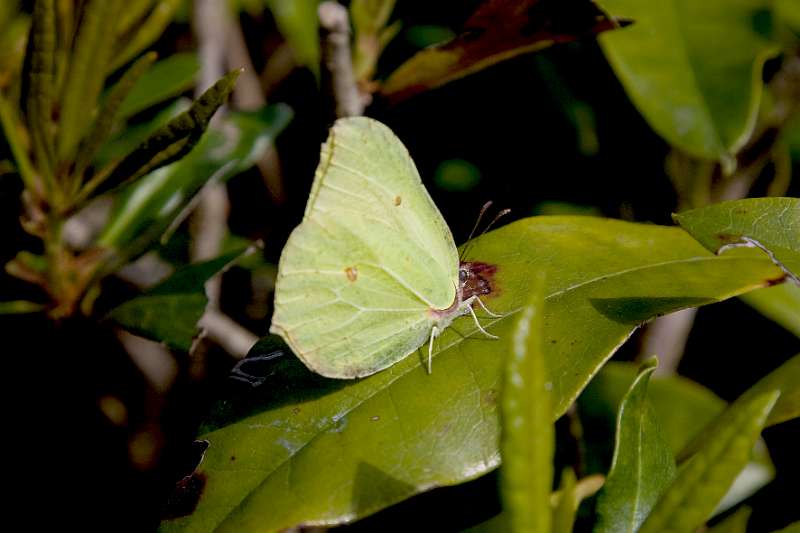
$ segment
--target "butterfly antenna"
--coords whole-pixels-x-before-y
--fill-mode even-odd
[[[459,261],[463,260],[469,247],[469,243],[473,237],[484,215],[493,202],[490,200],[485,203],[482,207],[467,240],[467,244],[464,248],[460,257],[459,256]]]
[[[511,212],[511,209],[507,208],[499,212],[489,225],[483,230],[482,234],[483,234],[489,231],[494,224],[498,222],[501,218],[507,215]]]

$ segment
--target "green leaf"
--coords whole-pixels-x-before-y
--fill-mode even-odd
[[[657,366],[657,360],[653,358],[643,364],[637,376],[621,403],[617,421],[616,443],[613,461],[605,484],[598,498],[598,520],[594,532],[635,532],[645,519],[663,491],[674,478],[676,469],[673,453],[666,441],[656,415],[647,399],[648,383]]]
[[[24,145],[21,129],[21,122],[16,109],[10,105],[2,93],[0,91],[0,124],[2,128],[5,140],[8,145],[21,178],[27,189],[33,191],[37,190],[37,176]]]
[[[111,59],[115,34],[115,26],[122,4],[121,0],[87,0],[83,9],[80,23],[61,100],[61,109],[59,123],[58,148],[57,152],[58,160],[62,162],[71,160],[80,141],[94,117],[98,98],[105,82],[108,64]]]
[[[144,294],[130,300],[111,310],[106,317],[132,332],[150,339],[162,342],[170,348],[188,352],[197,333],[197,324],[204,312],[208,301],[204,288],[205,282],[241,256],[248,248],[240,248],[211,260],[186,266],[158,285]]]
[[[709,533],[747,533],[747,524],[753,509],[743,505],[740,509],[733,513],[724,520],[713,527],[709,529]]]
[[[784,283],[777,286],[756,290],[741,296],[740,299],[769,319],[780,325],[800,338],[800,287],[791,283]]]
[[[779,531],[773,532],[776,533],[800,533],[800,521],[796,522],[794,522],[790,524],[784,528]]]
[[[217,110],[225,101],[232,90],[241,71],[235,70],[223,77],[194,101],[190,108],[161,127],[113,168],[107,176],[102,173],[87,184],[83,195],[98,194],[117,187],[124,183],[133,181],[146,174],[180,159],[189,153],[205,132],[212,117]]]
[[[39,312],[44,310],[45,308],[44,304],[28,301],[19,300],[15,301],[0,301],[0,315],[13,314],[26,314]]]
[[[279,31],[287,41],[293,52],[297,63],[307,67],[315,73],[319,71],[320,56],[319,33],[319,24],[317,12],[319,0],[266,0]]]
[[[673,455],[676,456],[701,434],[705,428],[725,410],[726,403],[706,388],[690,380],[677,376],[661,377],[655,376],[648,385],[648,399],[653,408]],[[611,456],[613,450],[605,448],[604,443],[612,441],[614,429],[614,418],[629,384],[636,378],[637,370],[633,364],[612,362],[606,364],[579,398],[579,411],[587,442],[593,444],[585,450],[589,472],[605,470],[607,458]],[[774,475],[774,468],[764,445],[755,446],[753,458],[736,481],[717,510],[721,512],[744,499],[769,482]]]
[[[544,310],[544,277],[534,277],[530,293],[530,302],[517,315],[507,357],[501,394],[501,455],[504,463],[501,474],[501,493],[504,510],[508,517],[511,532],[549,533],[551,521],[550,510],[550,496],[553,480],[554,431],[552,422],[552,412],[547,370],[543,352],[543,336],[542,325]]]
[[[795,0],[775,0],[775,12],[776,18],[790,28],[795,33],[800,34],[800,8]]]
[[[432,376],[422,367],[422,354],[413,354],[385,371],[364,379],[351,381],[327,380],[311,373],[296,358],[285,357],[254,392],[224,403],[202,432],[211,444],[198,473],[206,478],[203,495],[192,515],[163,523],[167,532],[190,528],[205,530],[272,531],[302,523],[336,523],[353,520],[433,487],[464,482],[496,468],[499,464],[497,391],[502,372],[504,343],[480,338],[470,318],[461,317],[437,339]],[[591,377],[644,320],[681,308],[715,302],[762,285],[781,272],[765,257],[714,256],[680,229],[586,217],[540,217],[522,220],[474,239],[466,259],[494,265],[493,290],[484,301],[493,312],[509,314],[500,320],[481,319],[485,327],[505,340],[513,338],[514,312],[528,303],[531,276],[546,270],[545,354],[552,384],[553,420],[565,412]]]
[[[159,112],[152,118],[142,122],[132,123],[127,123],[125,127],[111,137],[99,151],[95,159],[95,167],[104,167],[117,160],[121,159],[141,144],[156,131],[181,113],[186,111],[191,106],[191,100],[184,98],[179,98]]]
[[[102,247],[115,249],[126,259],[133,257],[146,250],[163,235],[179,215],[191,204],[192,200],[209,180],[223,181],[251,167],[261,156],[292,118],[291,110],[282,104],[251,112],[229,113],[225,119],[224,136],[220,131],[212,130],[207,133],[196,150],[180,161],[150,174],[125,188],[117,199],[116,207],[97,242]]]
[[[176,54],[156,63],[147,73],[138,80],[122,105],[119,112],[120,119],[126,119],[157,104],[179,95],[194,86],[200,66],[196,53],[182,53]]]
[[[564,0],[553,2],[542,2],[538,0],[511,2],[504,0],[489,0],[482,3],[466,22],[461,34],[453,40],[418,52],[391,74],[380,91],[393,102],[401,101],[424,91],[436,88],[500,62],[522,54],[538,51],[558,43],[574,41],[584,36],[615,28],[618,24],[612,20],[592,2],[587,0]]]
[[[390,40],[395,37],[400,28],[399,24],[386,28],[388,22],[397,0],[353,0],[350,4],[350,16],[354,31],[353,60],[353,70],[357,80],[369,81],[373,78],[378,60],[383,50]]]
[[[664,493],[639,531],[641,533],[656,533],[693,531],[708,519],[750,457],[753,446],[757,440],[766,420],[780,393],[773,391],[750,398],[746,401],[738,401],[723,415],[728,422],[708,435],[704,445],[684,465],[675,480]]]
[[[576,495],[576,478],[574,472],[570,467],[563,471],[561,478],[560,495],[557,507],[553,510],[553,522],[552,533],[572,533],[579,502]]]
[[[27,121],[37,165],[45,178],[52,184],[55,161],[55,154],[53,148],[54,127],[52,122],[55,49],[56,43],[56,30],[54,0],[36,0],[34,7],[34,14],[30,37],[27,79],[26,109]]]
[[[649,2],[634,0],[600,0],[601,4],[614,16],[629,18],[635,21],[629,28],[601,35],[600,42],[607,57],[634,104],[656,132],[683,151],[700,158],[723,161],[729,169],[735,163],[733,156],[749,138],[753,129],[762,91],[761,71],[765,60],[777,51],[775,45],[758,31],[756,22],[771,12],[770,0],[660,0]]]
[[[108,137],[118,117],[120,107],[136,83],[151,66],[157,57],[154,52],[143,56],[131,66],[110,91],[103,103],[91,131],[80,147],[76,160],[76,174],[81,175],[90,164],[96,153]]]
[[[183,0],[159,0],[146,19],[135,26],[125,45],[115,55],[109,70],[114,71],[129,62],[158,39],[173,19]]]
[[[725,202],[672,215],[676,222],[712,252],[718,253],[731,246],[750,244],[746,240],[754,241],[764,247],[787,269],[794,274],[800,285],[800,279],[796,276],[800,271],[800,198],[753,198]]]

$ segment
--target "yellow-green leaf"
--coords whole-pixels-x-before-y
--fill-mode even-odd
[[[543,349],[544,281],[542,276],[534,276],[530,289],[530,302],[518,314],[509,343],[509,351],[505,365],[501,402],[501,455],[503,462],[501,473],[501,490],[504,510],[512,532],[549,533],[551,524],[550,501],[553,473],[554,435],[550,391],[552,384],[548,381]]]
[[[709,433],[704,444],[683,466],[675,480],[664,493],[639,531],[641,533],[682,533],[695,530],[708,519],[750,457],[754,446],[773,406],[780,395],[779,391],[771,391],[743,401],[738,401],[723,415],[728,423],[716,427],[714,431]]]

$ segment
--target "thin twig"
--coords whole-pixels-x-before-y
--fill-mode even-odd
[[[320,3],[318,13],[322,35],[322,46],[323,80],[335,103],[336,117],[358,116],[362,115],[365,107],[365,101],[358,88],[353,71],[350,41],[350,27],[347,9],[333,0]]]
[[[213,341],[225,350],[230,355],[238,359],[244,358],[252,346],[258,341],[258,337],[226,315],[215,309],[208,308],[198,324],[205,330],[209,339]]]
[[[200,83],[197,88],[198,94],[210,86],[225,73],[226,49],[230,25],[227,3],[216,0],[194,0],[194,25],[198,40],[201,68]],[[205,189],[190,224],[190,231],[192,236],[190,254],[192,261],[201,261],[210,259],[219,255],[226,230],[229,205],[227,190],[224,184],[215,184]],[[206,285],[210,308],[218,307],[221,282],[220,276],[215,276]],[[220,110],[215,117],[217,124],[224,111]]]

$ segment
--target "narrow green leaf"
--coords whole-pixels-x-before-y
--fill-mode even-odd
[[[127,0],[125,8],[120,15],[119,23],[117,28],[118,34],[123,35],[129,32],[132,27],[141,23],[152,7],[156,0]]]
[[[747,506],[743,506],[719,523],[708,530],[708,533],[747,533],[747,524],[752,513],[752,509]]]
[[[763,315],[799,337],[800,337],[800,287],[792,283],[784,283],[779,285],[750,292],[741,296],[740,299]]]
[[[223,77],[201,95],[188,110],[182,113],[157,130],[137,148],[123,159],[106,177],[101,175],[103,179],[88,182],[84,195],[101,193],[117,187],[124,183],[132,181],[163,166],[178,160],[189,153],[202,136],[214,114],[225,101],[232,90],[241,71],[235,70]]]
[[[223,182],[230,177],[251,167],[262,155],[291,119],[291,110],[282,104],[251,112],[236,112],[228,114],[225,119],[225,135],[212,129],[204,136],[196,150],[180,161],[156,171],[125,187],[117,198],[117,205],[97,242],[99,246],[117,250],[123,260],[129,259],[144,251],[157,241],[185,208],[189,206],[203,186],[212,179]]]
[[[673,480],[676,468],[673,454],[663,435],[657,418],[648,400],[648,387],[650,379],[657,366],[657,360],[653,358],[644,363],[620,405],[617,421],[616,443],[612,465],[605,484],[598,498],[598,520],[594,532],[635,532],[645,519],[663,491]]]
[[[126,64],[157,40],[171,22],[176,12],[184,0],[160,0],[144,21],[134,27],[134,32],[123,47],[116,52],[108,70],[113,71]]]
[[[0,315],[9,314],[26,314],[39,312],[45,309],[45,305],[44,304],[28,301],[19,300],[15,301],[0,301]]]
[[[4,133],[4,137],[9,146],[21,178],[27,189],[31,191],[38,191],[36,174],[23,143],[20,133],[21,123],[15,109],[10,106],[1,91],[0,93],[0,124]]]
[[[778,531],[773,532],[775,533],[800,533],[800,521],[798,521],[790,524],[784,528]]]
[[[601,35],[599,40],[608,59],[633,102],[652,127],[670,143],[697,157],[722,161],[729,167],[735,163],[733,156],[749,138],[753,129],[762,91],[761,71],[765,60],[777,51],[776,45],[760,34],[754,22],[759,15],[771,11],[771,0],[660,0],[649,2],[634,0],[601,0],[601,4],[614,16],[632,19],[635,23],[621,30]]]
[[[729,417],[734,416],[736,403],[749,401],[753,398],[775,390],[780,391],[780,396],[766,421],[765,426],[768,426],[787,421],[800,416],[800,354],[794,356],[760,380],[746,391],[725,413],[710,423],[704,431],[681,451],[679,459],[687,458],[697,450],[706,445],[709,435],[713,435],[722,430],[722,428],[730,423]]]
[[[691,210],[673,215],[674,220],[709,250],[718,253],[727,247],[748,244],[748,239],[764,247],[766,252],[774,255],[774,259],[796,276],[800,275],[800,198],[752,198],[718,203],[708,207]],[[800,277],[796,278],[800,284]]]
[[[48,182],[52,182],[54,169],[53,130],[52,112],[53,108],[54,58],[56,43],[56,30],[54,0],[36,0],[35,5],[29,45],[29,63],[26,102],[27,123],[38,168]]]
[[[179,53],[158,62],[138,80],[126,98],[119,111],[120,119],[126,119],[157,104],[179,95],[195,85],[200,66],[196,53]]]
[[[703,386],[680,376],[655,376],[648,385],[648,401],[652,406],[673,456],[677,455],[702,433],[726,408],[725,402]],[[579,411],[586,440],[592,446],[587,446],[585,454],[588,471],[601,471],[607,469],[607,463],[614,450],[605,444],[614,440],[616,414],[630,384],[637,376],[637,368],[631,363],[612,362],[606,364],[579,398]],[[774,466],[762,442],[753,449],[753,456],[715,512],[719,513],[739,503],[760,489],[774,477]]]
[[[156,131],[191,106],[191,100],[187,98],[179,98],[157,113],[152,119],[134,123],[128,123],[111,137],[101,148],[95,158],[94,164],[100,168],[104,168],[116,161],[120,160],[140,145]]]
[[[293,52],[298,63],[311,69],[314,73],[318,73],[320,60],[319,27],[317,8],[320,0],[266,0],[279,31],[287,41]]]
[[[391,38],[395,36],[400,28],[394,25],[392,30],[382,39],[386,27],[397,0],[353,0],[350,4],[350,14],[354,32],[353,61],[353,69],[357,80],[370,81],[374,75],[376,66],[381,53]]]
[[[530,292],[530,303],[519,312],[514,326],[505,367],[501,401],[501,455],[503,462],[501,474],[501,492],[504,510],[507,514],[511,532],[550,532],[550,497],[553,481],[554,430],[552,420],[551,394],[552,384],[548,381],[543,349],[544,279],[541,275],[534,278]]]
[[[111,310],[106,317],[127,329],[137,334],[153,340],[162,342],[171,348],[186,351],[190,350],[193,340],[197,333],[197,324],[204,312],[208,301],[204,288],[205,282],[241,256],[248,248],[240,248],[211,260],[189,265],[179,270],[169,278],[141,296],[132,299]]]
[[[574,472],[570,467],[562,471],[560,490],[561,495],[557,506],[553,512],[553,516],[552,533],[572,533],[579,502],[576,495],[576,478]]]
[[[736,477],[749,460],[754,446],[772,408],[780,395],[780,391],[773,391],[742,401],[738,401],[723,415],[728,422],[707,435],[703,446],[684,465],[675,480],[662,496],[640,530],[640,533],[660,533],[692,531],[703,524],[711,515]]]
[[[95,115],[97,103],[106,78],[107,66],[112,54],[116,24],[122,4],[121,0],[87,0],[85,3],[61,100],[57,156],[60,162],[71,160],[78,145]]]
[[[77,156],[75,174],[81,176],[85,170],[91,163],[97,151],[107,139],[117,119],[120,108],[136,83],[155,61],[158,54],[152,52],[143,56],[131,66],[111,90],[105,100],[96,118],[93,126],[89,134],[81,145]]]

